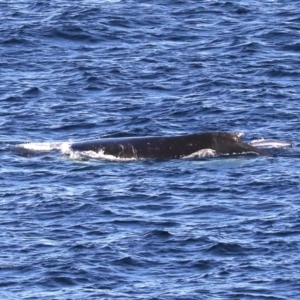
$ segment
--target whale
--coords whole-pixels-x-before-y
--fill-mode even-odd
[[[115,157],[122,158],[149,159],[177,159],[191,157],[201,151],[209,150],[213,152],[215,156],[252,154],[266,156],[271,155],[264,150],[258,148],[242,141],[240,133],[220,132],[204,132],[199,133],[171,136],[156,136],[134,137],[104,138],[75,142],[70,144],[70,149],[74,151],[92,151],[97,153],[101,152],[105,155],[111,155]]]

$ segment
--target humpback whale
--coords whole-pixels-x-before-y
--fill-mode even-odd
[[[253,154],[268,156],[269,153],[256,147],[241,141],[241,133],[215,132],[205,132],[203,133],[199,133],[174,136],[153,136],[139,137],[105,138],[83,141],[79,142],[75,142],[70,145],[71,150],[76,151],[88,151],[101,152],[105,155],[112,155],[121,158],[134,158],[138,159],[142,158],[147,159],[176,159],[188,157],[192,157],[192,155],[202,150],[210,150],[217,155]]]

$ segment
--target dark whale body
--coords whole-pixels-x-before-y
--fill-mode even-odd
[[[121,158],[139,158],[162,159],[176,159],[185,157],[204,149],[211,149],[215,151],[216,155],[225,155],[244,154],[251,153],[259,155],[269,155],[268,153],[246,143],[242,142],[240,134],[236,133],[218,132],[206,132],[204,133],[200,133],[176,136],[170,136],[158,137],[154,136],[150,137],[107,138],[78,142],[71,144],[71,149],[75,151],[91,151],[98,152],[103,151],[103,154],[110,155]]]

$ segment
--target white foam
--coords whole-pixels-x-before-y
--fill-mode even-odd
[[[292,147],[293,145],[291,142],[275,140],[265,140],[262,138],[263,139],[259,139],[251,141],[249,144],[255,147],[268,148],[281,148]]]
[[[53,150],[58,150],[64,155],[68,156],[72,159],[76,160],[97,159],[113,161],[133,161],[137,159],[136,157],[128,158],[122,158],[111,155],[104,154],[103,151],[96,152],[92,151],[75,151],[71,149],[71,142],[36,142],[38,143],[32,142],[27,142],[29,143],[24,143],[16,145],[16,147],[24,148],[24,149],[35,152],[49,152]]]
[[[64,154],[69,154],[71,152],[71,148],[70,145],[71,147],[71,142],[65,142],[63,143],[62,143],[60,148],[59,150]]]
[[[104,154],[104,151],[100,150],[99,152],[91,151],[74,151],[70,149],[71,150],[67,153],[64,153],[69,155],[71,159],[81,160],[86,159],[96,159],[112,161],[134,161],[138,159],[134,157],[130,158],[125,158],[117,157],[112,155]]]
[[[198,151],[183,157],[184,159],[193,158],[200,158],[211,157],[215,157],[216,155],[216,151],[212,149],[203,149]]]
[[[35,151],[48,152],[52,150],[60,150],[62,146],[65,143],[57,142],[54,143],[48,142],[33,143],[29,142],[29,143],[18,144],[17,147],[21,147],[28,150]]]

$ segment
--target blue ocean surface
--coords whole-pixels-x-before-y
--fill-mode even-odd
[[[153,299],[266,299],[271,300],[300,299],[300,154],[299,150],[300,114],[300,2],[287,0],[214,0],[190,1],[172,0],[136,1],[130,0],[20,1],[0,0],[0,299]],[[176,135],[208,131],[243,132],[245,141],[268,139],[291,141],[294,148],[281,148],[271,157],[241,155],[200,159],[142,160],[125,161],[66,155],[58,149],[17,151],[18,145],[25,143],[43,145],[108,137],[130,137]]]

